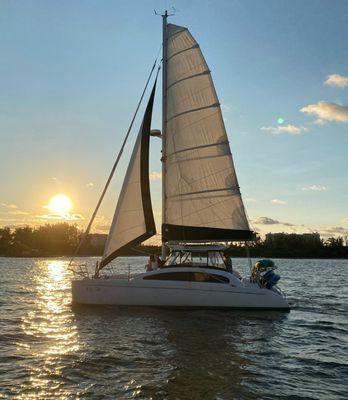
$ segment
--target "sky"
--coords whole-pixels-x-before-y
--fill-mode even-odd
[[[348,235],[348,1],[298,0],[238,0],[175,0],[110,1],[102,0],[11,1],[1,0],[0,5],[0,164],[1,175],[0,196],[0,226],[37,225],[66,219],[84,227],[92,213],[120,147],[151,67],[160,50],[162,35],[161,18],[154,15],[153,10],[176,9],[170,22],[188,27],[200,45],[211,71],[221,105],[242,194],[252,228],[262,234],[269,232],[320,232],[322,236]],[[106,232],[112,218],[119,190],[143,112],[142,108],[118,170],[93,228],[94,232]],[[159,225],[161,215],[160,140],[153,137],[151,145],[151,187],[155,218]],[[54,212],[52,197],[64,193],[71,201],[72,207],[63,217]],[[152,127],[161,128],[161,99],[158,90]]]

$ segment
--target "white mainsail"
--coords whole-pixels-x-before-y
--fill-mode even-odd
[[[143,121],[137,138],[119,197],[115,212],[102,259],[99,268],[103,267],[113,259],[119,255],[124,248],[136,246],[145,240],[156,234],[156,231],[152,209],[149,182],[149,146],[152,112],[156,82],[155,82],[145,113]]]
[[[245,212],[241,196],[219,103],[208,66],[196,41],[185,27],[167,24],[167,33],[166,134],[165,162],[166,166],[166,178],[165,182],[166,206],[162,234],[165,240],[197,240],[250,239],[252,235]]]

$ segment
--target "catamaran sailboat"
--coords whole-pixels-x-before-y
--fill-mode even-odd
[[[152,113],[157,77],[152,90],[124,179],[102,258],[93,276],[85,276],[72,280],[72,299],[74,303],[107,305],[145,306],[249,308],[256,309],[290,309],[285,297],[276,284],[279,279],[271,262],[262,261],[256,264],[250,277],[244,279],[226,261],[224,254],[226,247],[223,243],[254,240],[254,233],[250,229],[243,204],[219,103],[209,69],[198,44],[187,28],[167,23],[168,15],[166,11],[163,16],[162,99],[162,130],[160,134],[162,141],[162,236],[164,264],[158,269],[130,276],[104,275],[103,268],[120,255],[124,250],[138,245],[156,234],[150,194],[149,173],[149,152]],[[85,233],[90,229],[92,219]]]

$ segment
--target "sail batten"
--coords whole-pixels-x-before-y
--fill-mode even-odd
[[[167,27],[166,90],[166,139],[165,152],[166,174],[165,184],[166,206],[162,233],[164,241],[177,240],[250,240],[251,234],[242,199],[219,103],[208,66],[197,43],[187,28],[168,23]]]
[[[176,84],[177,84],[184,81],[185,80],[190,79],[201,76],[202,75],[208,74],[210,73],[209,69],[208,71],[199,72],[199,73],[186,77],[182,78],[177,81],[170,84],[170,86],[168,86],[167,90],[169,89]]]
[[[216,146],[220,146],[228,144],[228,141],[224,142],[217,142],[203,145],[187,148],[179,150],[178,150],[172,154],[172,156],[176,154],[188,151],[210,147]]]
[[[199,194],[213,193],[225,191],[237,191],[237,194],[240,194],[239,189],[239,187],[233,188],[225,187],[227,188],[223,188],[211,189],[203,190],[194,192],[182,193],[178,195],[172,195],[171,198],[173,198],[183,196],[191,196]]]
[[[149,147],[152,112],[156,83],[156,81],[149,99],[142,124],[137,138],[120,193],[118,201],[102,259],[99,268],[103,268],[107,264],[122,253],[123,250],[137,245],[156,234],[156,231],[151,202],[149,180]]]
[[[205,110],[209,108],[221,106],[220,105],[219,103],[215,103],[209,105],[195,108],[183,111],[180,113],[172,116],[166,121],[168,122],[175,118],[179,117],[186,114],[199,111]],[[191,78],[186,78],[189,79]]]
[[[173,53],[170,57],[169,56],[167,60],[168,60],[173,57],[174,57],[179,54],[184,53],[182,52],[188,51],[192,49],[198,48],[199,46],[198,44],[194,44],[192,47],[186,48],[177,52],[178,53]]]

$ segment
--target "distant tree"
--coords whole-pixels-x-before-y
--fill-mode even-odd
[[[335,238],[336,237],[330,237],[325,241],[325,245],[328,247],[337,248],[339,248],[343,247],[343,237],[339,237]]]
[[[72,254],[77,245],[80,236],[80,232],[76,225],[72,225],[65,223],[52,224],[48,224],[35,228],[33,233],[35,246],[42,254],[57,255],[63,254],[67,255]]]
[[[347,251],[344,250],[348,249],[344,247],[344,242],[343,237],[339,237],[335,238],[336,237],[330,237],[324,242],[324,246],[325,246],[327,250],[326,252],[329,257],[340,257],[344,255],[345,252],[347,256]]]
[[[14,230],[13,237],[13,243],[27,246],[32,249],[33,243],[33,228],[29,227],[30,226],[26,226],[24,227],[19,227]]]
[[[12,243],[12,236],[11,231],[9,227],[3,227],[5,228],[0,228],[0,255],[7,255],[10,247],[11,247]]]

